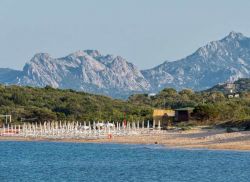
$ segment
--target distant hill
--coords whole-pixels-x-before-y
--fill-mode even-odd
[[[20,78],[18,77],[22,76],[22,71],[13,70],[8,68],[0,68],[0,82],[3,83],[7,84],[18,83],[16,82],[15,82],[17,78]]]
[[[250,90],[250,78],[242,78],[238,79],[238,80],[231,83],[229,83],[219,84],[209,89],[205,90],[207,92],[219,91],[225,93],[229,93],[230,91],[235,92],[241,93],[244,92],[249,92]]]

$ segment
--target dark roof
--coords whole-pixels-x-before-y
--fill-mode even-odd
[[[177,111],[193,111],[195,109],[191,107],[187,107],[183,108],[175,109]]]

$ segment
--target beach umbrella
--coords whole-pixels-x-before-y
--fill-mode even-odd
[[[91,124],[89,120],[89,129],[91,132]]]
[[[161,121],[159,119],[158,124],[158,128],[160,131],[161,127]]]

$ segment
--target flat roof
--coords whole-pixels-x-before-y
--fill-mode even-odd
[[[185,108],[174,109],[177,111],[184,111],[189,110],[187,111],[193,110],[195,109],[191,107],[187,107]]]

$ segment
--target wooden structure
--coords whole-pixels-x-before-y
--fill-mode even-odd
[[[153,112],[153,119],[157,124],[158,122],[162,123],[163,128],[164,126],[168,126],[171,125],[171,124],[174,120],[175,115],[175,111],[171,109],[155,109]]]
[[[176,122],[189,121],[191,117],[191,113],[193,112],[194,108],[188,107],[187,108],[183,108],[177,109],[175,111],[175,120]]]

